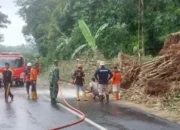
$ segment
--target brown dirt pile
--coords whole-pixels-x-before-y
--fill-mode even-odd
[[[141,65],[142,66],[137,66],[134,61],[131,60],[128,65],[127,60],[123,65],[123,60],[121,61],[122,66],[127,66],[123,68],[123,75],[122,87],[125,88],[142,87],[141,91],[143,91],[148,94],[153,95],[157,95],[173,92],[177,90],[180,90],[180,43],[180,32],[178,33],[170,34],[167,38],[164,44],[164,46],[160,52],[160,55],[155,59],[149,62],[147,62]]]

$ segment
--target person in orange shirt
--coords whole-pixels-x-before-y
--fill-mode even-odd
[[[34,101],[35,100],[38,98],[37,95],[36,85],[37,81],[37,76],[39,75],[40,67],[39,68],[39,63],[35,63],[37,64],[34,64],[30,71],[30,79],[32,87],[31,93],[31,97]]]
[[[119,91],[121,79],[121,75],[120,70],[119,72],[116,66],[114,68],[112,81],[112,85],[113,89],[112,87],[113,93],[115,93],[115,96],[116,100],[119,100]]]

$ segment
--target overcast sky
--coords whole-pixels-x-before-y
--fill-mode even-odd
[[[7,26],[9,27],[5,29],[0,29],[0,32],[4,34],[4,42],[0,43],[0,44],[7,45],[13,45],[11,46],[19,45],[25,43],[26,43],[23,36],[22,31],[21,33],[23,25],[25,24],[23,20],[17,15],[18,7],[17,8],[13,2],[15,0],[0,0],[0,4],[1,8],[0,10],[5,14],[8,15],[9,19],[11,22],[11,24]]]

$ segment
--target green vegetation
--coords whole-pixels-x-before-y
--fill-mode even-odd
[[[0,52],[19,52],[25,56],[26,60],[26,61],[31,62],[35,62],[35,57],[37,57],[39,55],[38,52],[37,48],[35,44],[32,44],[32,40],[31,39],[31,43],[27,44],[23,44],[18,46],[5,46],[0,44]],[[8,16],[3,13],[0,10],[0,29],[2,28],[6,28],[8,24],[12,23],[8,20]],[[3,34],[0,34],[0,41],[1,43],[4,39],[2,38],[4,38]],[[1,9],[1,5],[0,7]]]
[[[140,25],[143,26],[145,55],[157,55],[162,46],[164,40],[168,33],[176,32],[180,30],[180,0],[148,0],[150,1],[139,0],[140,2],[144,1],[143,7],[143,19],[140,17],[139,12],[140,8],[137,0],[32,0],[16,0],[16,4],[20,7],[19,14],[25,21],[27,25],[23,29],[23,33],[27,41],[36,44],[38,50],[43,57],[42,60],[44,65],[47,65],[54,58],[61,60],[68,60],[75,56],[88,53],[93,54],[96,49],[102,53],[107,58],[111,58],[117,56],[118,52],[122,51],[129,54],[133,54],[134,47],[139,47],[139,39]],[[100,32],[96,38],[96,33],[100,26],[101,34]],[[89,48],[85,46],[91,46]]]
[[[0,30],[2,28],[6,28],[8,23],[9,25],[10,23],[9,19],[8,21],[8,16],[3,13],[0,11]],[[0,42],[2,42],[4,37],[3,34],[0,34]],[[1,9],[1,5],[0,7]]]
[[[6,46],[0,45],[0,52],[18,52],[24,55],[25,58],[27,62],[31,62],[34,63],[36,59],[35,58],[39,56],[38,50],[37,50],[36,46],[34,46],[30,44],[21,44],[23,45],[13,46]]]
[[[72,55],[72,60],[76,54],[82,49],[88,45],[89,45],[95,56],[97,56],[97,49],[96,40],[99,36],[102,31],[109,25],[107,24],[105,24],[100,27],[97,31],[95,36],[92,36],[91,32],[87,25],[86,24],[83,20],[79,20],[78,23],[79,23],[79,27],[81,30],[83,35],[86,40],[86,42],[89,44],[84,44],[80,46],[76,49]]]

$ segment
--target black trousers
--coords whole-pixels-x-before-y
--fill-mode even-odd
[[[10,90],[11,86],[12,86],[12,82],[6,81],[4,83],[5,95],[5,99],[9,98],[8,97],[8,96],[13,97],[13,95]]]
[[[34,92],[36,92],[36,81],[31,81],[31,85],[32,87],[31,91]]]
[[[31,81],[26,81],[26,87],[27,93],[29,96],[30,85],[31,87]]]

